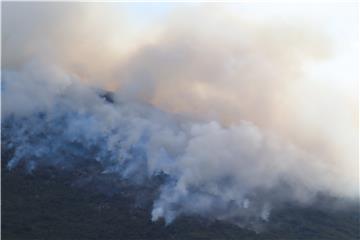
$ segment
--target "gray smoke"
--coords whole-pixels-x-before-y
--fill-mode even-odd
[[[90,26],[94,22],[107,27],[107,22],[94,13],[98,5],[79,5],[70,9],[68,4],[7,4],[3,7],[11,11],[4,12],[3,42],[4,58],[2,73],[2,131],[4,146],[16,150],[7,165],[10,170],[24,164],[30,172],[40,166],[52,166],[73,169],[85,161],[97,161],[103,168],[103,174],[115,174],[120,178],[142,185],[155,176],[162,174],[168,176],[160,188],[160,196],[153,202],[152,219],[164,218],[168,224],[180,215],[196,215],[230,221],[242,225],[269,218],[271,209],[289,201],[304,204],[311,202],[320,192],[339,197],[358,198],[356,139],[352,119],[345,114],[331,118],[316,100],[322,95],[334,108],[347,113],[347,109],[341,109],[343,99],[337,99],[329,92],[313,91],[313,104],[321,114],[309,114],[308,106],[299,107],[305,103],[294,89],[302,78],[301,65],[306,59],[323,58],[328,52],[320,34],[302,27],[294,28],[236,22],[229,25],[223,15],[202,10],[186,13],[200,17],[196,24],[178,20],[181,13],[176,13],[153,43],[141,43],[134,49],[112,53],[110,46],[96,48],[98,42],[109,38],[112,31],[126,33],[124,29],[107,28],[90,40],[77,52],[82,38],[97,35]],[[111,86],[115,93],[115,104],[103,99],[99,87]],[[205,23],[207,19],[224,31],[220,35]],[[13,18],[20,10],[25,12],[20,16],[27,21],[19,23]],[[63,34],[59,39],[51,26],[59,26]],[[80,19],[81,25],[73,24],[67,19]],[[335,130],[327,128],[332,124],[338,124]],[[108,11],[102,6],[100,17]],[[346,149],[340,139],[346,139]],[[36,12],[37,18],[30,20]],[[236,35],[231,30],[240,31]]]
[[[121,178],[130,179],[137,184],[145,184],[148,179],[163,172],[172,179],[162,185],[159,199],[155,200],[152,215],[153,221],[163,216],[168,224],[179,215],[195,214],[242,223],[246,223],[246,219],[267,219],[272,201],[294,201],[306,203],[318,192],[331,192],[331,168],[314,157],[274,136],[263,132],[253,124],[245,121],[237,125],[224,127],[216,121],[208,122],[195,122],[188,119],[177,119],[175,115],[162,112],[151,106],[135,102],[122,101],[112,104],[101,98],[97,90],[86,86],[58,71],[50,75],[48,66],[31,64],[17,72],[3,72],[3,131],[5,142],[9,148],[14,147],[15,153],[7,166],[11,169],[22,163],[31,171],[38,166],[45,165],[69,168],[75,167],[85,159],[98,161],[104,168],[104,173],[116,173]]]

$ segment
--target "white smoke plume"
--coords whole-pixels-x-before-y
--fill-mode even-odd
[[[153,203],[152,220],[163,218],[168,224],[180,215],[197,215],[244,224],[259,219],[268,220],[271,209],[287,201],[303,204],[311,202],[317,194],[323,193],[342,198],[357,199],[359,190],[358,179],[357,93],[339,94],[330,86],[318,83],[306,78],[304,65],[331,57],[331,45],[326,35],[314,27],[301,23],[285,24],[277,22],[251,22],[212,7],[185,7],[173,11],[164,24],[156,27],[156,31],[140,30],[127,21],[125,7],[120,4],[58,3],[4,3],[2,17],[2,138],[6,147],[15,149],[14,155],[8,163],[10,169],[24,163],[30,171],[39,166],[53,165],[62,168],[75,168],[81,161],[92,160],[101,163],[104,169],[103,174],[116,173],[122,178],[131,180],[138,184],[145,184],[148,179],[164,172],[168,177],[161,187],[160,195]],[[114,91],[115,104],[101,98],[101,88]]]

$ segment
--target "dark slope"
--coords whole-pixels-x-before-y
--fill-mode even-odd
[[[327,204],[331,200],[324,198],[312,207],[303,208],[292,206],[288,206],[273,212],[269,222],[264,224],[263,231],[259,233],[224,222],[218,221],[210,221],[196,216],[179,218],[169,226],[165,226],[163,222],[151,222],[152,201],[157,197],[159,184],[167,177],[161,175],[151,180],[144,186],[134,185],[111,174],[100,174],[104,169],[95,161],[90,160],[78,161],[79,165],[67,169],[47,167],[37,168],[30,174],[26,173],[25,166],[20,165],[10,172],[5,166],[12,156],[14,149],[8,148],[6,136],[6,125],[2,122],[2,193],[2,213],[1,239],[19,240],[23,239],[66,240],[98,239],[102,240],[121,239],[242,239],[254,240],[259,239],[307,239],[330,239],[343,240],[360,239],[359,228],[359,211],[358,206],[350,206],[331,211],[333,204]],[[108,103],[114,103],[113,95],[105,92],[100,94]]]
[[[91,181],[80,181],[79,172],[58,171],[50,168],[37,170],[31,174],[27,174],[20,168],[10,171],[5,168],[3,163],[2,174],[2,239],[62,239],[201,239],[338,239],[359,239],[359,212],[355,206],[348,210],[327,211],[323,208],[309,208],[289,207],[273,213],[270,222],[265,225],[266,229],[258,234],[252,231],[219,221],[213,222],[197,217],[182,217],[169,226],[165,226],[163,222],[151,222],[150,217],[151,200],[139,203],[138,189],[127,189],[120,192],[113,192],[112,195],[102,193]],[[103,180],[109,188],[114,184],[122,184]],[[155,194],[150,186],[146,194]],[[83,182],[80,188],[78,182]]]

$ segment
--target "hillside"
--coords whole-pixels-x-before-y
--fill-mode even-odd
[[[3,165],[2,172],[2,240],[17,239],[122,239],[257,239],[359,239],[359,215],[358,208],[354,206],[345,210],[329,211],[325,208],[315,207],[302,208],[291,206],[272,213],[270,221],[263,226],[263,230],[259,233],[238,227],[229,223],[218,221],[212,221],[197,217],[182,217],[166,227],[162,221],[150,222],[151,201],[139,202],[138,189],[124,188],[120,191],[107,194],[90,181],[75,181],[83,178],[79,172],[60,171],[50,168],[36,170],[31,174],[26,173],[23,169],[19,168],[9,172]],[[109,187],[122,183],[116,180],[111,181],[103,179],[102,186]],[[154,194],[152,187],[147,190],[141,189],[143,201],[145,199],[144,192],[149,195]]]

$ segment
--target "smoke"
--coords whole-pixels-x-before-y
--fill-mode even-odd
[[[2,134],[5,148],[14,148],[14,154],[7,165],[10,170],[23,163],[30,172],[40,166],[54,166],[73,169],[87,161],[97,161],[103,168],[103,174],[116,173],[119,177],[141,185],[151,178],[164,173],[168,177],[160,189],[160,194],[153,204],[152,219],[164,218],[168,224],[180,215],[199,215],[211,218],[227,220],[242,225],[269,218],[271,209],[289,201],[304,204],[309,203],[320,193],[353,199],[358,197],[358,168],[356,95],[340,95],[332,87],[307,78],[304,66],[332,57],[331,45],[326,35],[321,33],[314,27],[302,23],[287,24],[276,22],[245,21],[225,11],[207,7],[196,8],[188,7],[173,10],[163,25],[155,27],[156,31],[142,30],[127,20],[125,5],[57,3],[4,3],[2,17]],[[101,88],[113,91],[115,103],[105,101]]]

